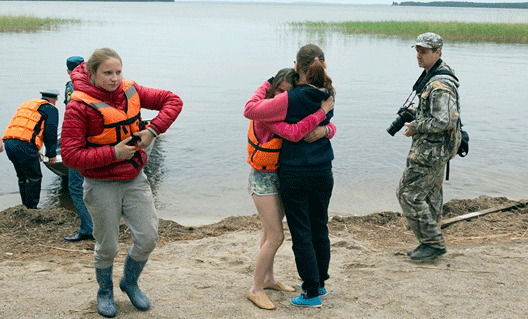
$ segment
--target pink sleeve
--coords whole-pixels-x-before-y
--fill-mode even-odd
[[[336,128],[335,124],[334,124],[330,122],[330,123],[325,126],[329,129],[329,133],[326,137],[326,138],[331,139],[335,136],[336,132]]]
[[[265,96],[270,87],[270,83],[266,80],[254,93],[250,99],[245,105],[244,114],[245,117],[251,120],[256,120],[272,122],[284,121],[285,120],[288,108],[288,96],[287,92],[282,93],[271,99],[265,99]]]
[[[285,139],[293,142],[297,142],[302,139],[315,128],[319,125],[319,123],[326,119],[326,116],[323,110],[320,109],[316,112],[306,117],[300,121],[295,124],[290,124],[283,121],[279,122],[266,122],[262,123],[265,127],[275,134]]]

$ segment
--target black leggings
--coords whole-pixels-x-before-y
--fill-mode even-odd
[[[331,170],[306,173],[284,171],[279,173],[279,193],[284,205],[287,221],[292,238],[293,248],[298,273],[303,282],[302,286],[310,298],[318,295],[318,287],[324,287],[324,283],[329,277],[328,272],[330,257],[330,244],[328,228],[328,208],[333,187],[333,176]]]

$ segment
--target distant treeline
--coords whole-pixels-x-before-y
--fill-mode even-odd
[[[102,2],[175,2],[175,0],[0,0],[1,1],[64,1],[68,2],[79,1],[83,1]]]
[[[489,8],[497,8],[520,9],[528,9],[528,2],[518,3],[483,3],[469,2],[447,1],[419,2],[408,1],[406,2],[399,2],[401,3],[393,2],[392,5],[395,6],[426,6],[449,7],[466,7]]]

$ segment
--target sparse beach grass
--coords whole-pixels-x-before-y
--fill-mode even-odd
[[[49,18],[41,18],[33,16],[28,16],[0,15],[0,32],[28,32],[42,30],[49,30],[64,24],[76,23],[80,23],[80,19],[71,19]]]
[[[397,21],[355,21],[335,22],[313,21],[307,21],[303,22],[293,22],[288,24],[293,27],[311,32],[325,32],[330,31],[341,32],[347,34],[367,34],[406,37],[414,37],[419,34],[426,32],[434,32],[441,35],[444,39],[452,41],[479,42],[514,43],[528,43],[528,24],[522,23],[477,23],[455,22],[445,22]]]

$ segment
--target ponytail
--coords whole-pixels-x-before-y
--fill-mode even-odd
[[[324,88],[333,95],[335,95],[335,90],[332,84],[331,78],[327,75],[325,70],[326,66],[324,54],[322,50],[317,46],[312,44],[309,44],[302,47],[297,54],[297,63],[300,68],[306,75],[306,81],[311,84],[319,88]]]
[[[306,74],[306,78],[307,82],[315,86],[320,88],[324,88],[329,91],[333,95],[335,95],[335,90],[332,85],[332,79],[326,74],[325,69],[324,61],[320,61],[317,57],[310,65]]]

